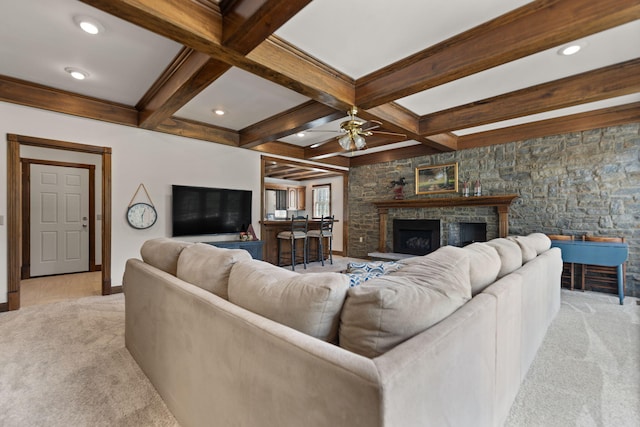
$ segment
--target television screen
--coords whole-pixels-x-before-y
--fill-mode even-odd
[[[251,223],[252,192],[248,190],[238,190],[200,187],[172,185],[172,236],[179,236],[234,233],[246,231]]]

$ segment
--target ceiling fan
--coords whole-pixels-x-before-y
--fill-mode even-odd
[[[358,111],[357,107],[353,106],[347,112],[349,119],[340,123],[340,131],[328,131],[331,132],[341,132],[343,135],[336,137],[340,146],[345,150],[361,150],[366,148],[366,143],[365,138],[374,134],[382,134],[407,137],[405,136],[407,135],[398,133],[378,131],[374,130],[380,127],[382,123],[377,121],[372,121],[364,122],[357,119],[356,115]]]

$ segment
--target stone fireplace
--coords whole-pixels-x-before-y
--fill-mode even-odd
[[[428,219],[393,219],[393,252],[398,253],[416,255],[425,255],[436,250],[440,247],[440,221]]]

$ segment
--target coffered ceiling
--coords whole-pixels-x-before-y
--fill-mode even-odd
[[[347,167],[626,123],[640,120],[640,3],[636,0],[562,0],[552,1],[494,0],[402,1],[344,0],[2,0],[0,8],[0,100],[126,125],[172,133],[295,159]],[[351,105],[359,107],[357,117],[384,134],[368,136],[366,150],[343,150],[335,139]],[[85,34],[75,23],[82,15],[97,20],[104,31],[96,35]],[[577,43],[583,48],[572,56],[559,55],[560,48]],[[84,71],[88,78],[74,81],[64,69],[71,67]]]

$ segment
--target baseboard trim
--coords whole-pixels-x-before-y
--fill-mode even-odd
[[[116,294],[123,293],[123,287],[121,286],[111,286],[111,294]]]
[[[0,303],[0,312],[4,312],[9,311],[8,303]]]

